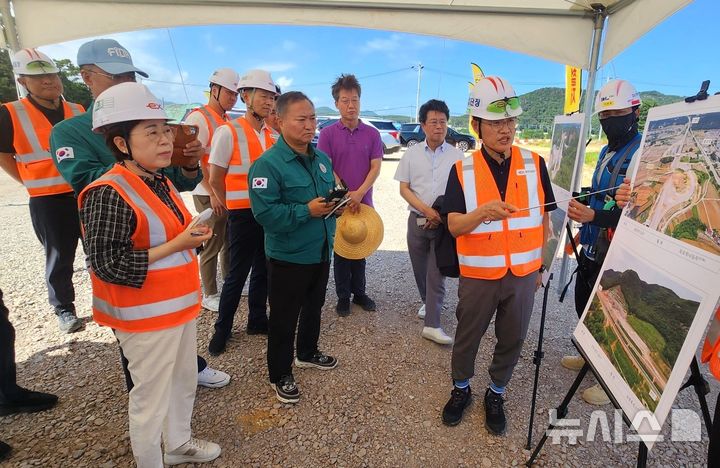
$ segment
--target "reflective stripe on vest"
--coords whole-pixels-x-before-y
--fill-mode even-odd
[[[149,264],[145,280],[141,288],[117,285],[103,281],[90,269],[93,288],[93,317],[98,324],[130,332],[143,332],[175,327],[195,318],[200,308],[200,293],[199,272],[196,256],[192,250],[185,250],[171,255]],[[145,250],[166,243],[182,233],[191,220],[191,216],[174,186],[168,181],[171,197],[183,216],[183,223],[179,220],[173,210],[162,202],[139,177],[118,164],[107,173],[82,191],[79,197],[79,205],[83,204],[87,191],[102,185],[111,185],[133,210],[136,221],[136,228],[131,237],[134,250]]]
[[[207,147],[206,149],[209,151],[212,138],[217,127],[225,123],[227,121],[206,105],[197,108],[190,113],[198,112],[205,118],[208,130]],[[207,167],[209,160],[209,152],[204,154],[200,162]]]
[[[509,268],[515,276],[523,276],[538,270],[541,264],[544,208],[540,206],[544,201],[541,185],[539,156],[529,151],[513,146],[506,192],[506,201],[522,209],[507,220],[482,223],[468,234],[458,237],[457,246],[460,272],[463,276],[480,279],[498,279],[504,277]],[[476,151],[471,157],[456,163],[456,167],[463,190],[467,213],[475,210],[478,206],[501,198],[492,173],[481,151]]]
[[[264,151],[255,131],[244,118],[238,118],[225,124],[231,129],[233,140],[233,152],[228,167],[226,177],[226,202],[228,209],[245,209],[250,208],[250,204],[248,188],[248,173],[251,165]],[[274,142],[269,129],[263,128],[263,134],[266,149],[270,148]]]
[[[701,357],[702,362],[709,362],[710,369],[716,379],[720,380],[720,307],[718,307],[715,313],[703,345]]]
[[[6,104],[13,123],[14,138],[13,143],[16,152],[15,157],[17,168],[24,185],[31,197],[67,193],[73,190],[60,174],[55,166],[53,159],[49,151],[49,140],[52,126],[45,115],[26,98],[20,100]],[[85,111],[80,105],[63,101],[64,118],[79,115]]]

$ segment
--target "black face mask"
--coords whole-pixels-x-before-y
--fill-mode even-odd
[[[638,120],[634,112],[623,116],[608,117],[600,120],[603,131],[608,136],[608,150],[615,151],[622,147],[635,137],[638,131]]]

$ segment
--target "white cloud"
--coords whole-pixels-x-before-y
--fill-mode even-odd
[[[260,69],[267,71],[271,73],[276,72],[284,72],[292,69],[296,67],[296,64],[291,62],[272,62],[270,63],[264,63],[251,67],[252,68]]]
[[[296,42],[289,40],[284,40],[281,45],[281,46],[283,50],[288,52],[293,51],[297,49],[298,45]]]
[[[365,54],[384,53],[390,58],[402,58],[407,59],[407,51],[416,51],[428,47],[431,43],[426,39],[395,33],[385,37],[372,39],[367,41],[361,46],[360,51]]]
[[[117,41],[130,52],[134,65],[148,74],[150,80],[143,81],[158,97],[168,102],[174,102],[185,103],[189,97],[191,102],[202,102],[206,100],[202,93],[203,89],[195,86],[186,86],[186,92],[181,83],[181,77],[172,57],[167,55],[154,53],[154,46],[166,43],[168,39],[165,30],[156,31],[137,31],[107,35],[65,42],[40,48],[51,57],[56,59],[69,58],[75,63],[77,59],[77,52],[80,46],[86,42],[98,38],[109,38]],[[188,79],[188,72],[183,70],[182,75],[183,81]],[[161,61],[160,57],[164,58],[166,62]]]
[[[284,90],[289,87],[290,87],[294,80],[291,78],[284,76],[280,76],[274,80],[277,85],[281,87],[282,90]]]
[[[226,53],[226,49],[223,45],[216,43],[212,34],[208,33],[203,35],[203,39],[205,43],[207,49],[217,55],[222,55]]]

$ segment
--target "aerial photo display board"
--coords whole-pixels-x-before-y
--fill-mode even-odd
[[[584,114],[577,113],[569,116],[561,115],[555,117],[554,122],[550,154],[546,164],[553,187],[553,192],[558,203],[558,208],[550,213],[550,233],[543,249],[543,264],[548,268],[543,277],[543,283],[546,284],[552,264],[556,257],[565,237],[565,226],[567,219],[568,200],[571,196],[572,184],[575,171],[575,167],[578,156],[582,149],[581,142],[583,140]]]
[[[603,265],[591,299],[574,333],[575,340],[636,430],[650,448],[666,419],[720,296],[720,96],[713,96],[705,101],[673,104],[650,109],[633,178],[634,200],[625,210]]]

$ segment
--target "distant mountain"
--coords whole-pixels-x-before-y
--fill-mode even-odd
[[[609,269],[604,272],[600,282],[603,289],[619,286],[628,306],[628,313],[654,326],[667,342],[662,353],[669,363],[674,363],[699,306],[699,302],[681,298],[672,290],[662,285],[647,283],[640,278],[637,272],[630,270],[619,272]]]

